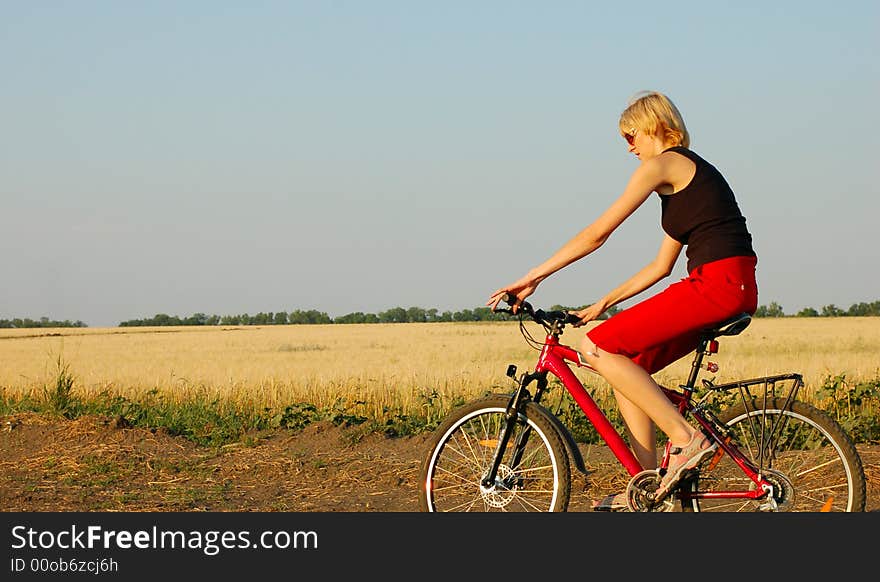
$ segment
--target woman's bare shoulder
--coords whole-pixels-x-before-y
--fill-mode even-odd
[[[661,193],[672,193],[680,191],[690,183],[696,173],[697,168],[695,162],[681,153],[673,150],[667,150],[662,153],[650,161],[658,163],[657,171],[663,176],[663,181],[672,187],[671,191]]]

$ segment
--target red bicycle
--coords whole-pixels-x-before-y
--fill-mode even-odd
[[[630,511],[865,511],[866,482],[861,459],[847,432],[826,413],[795,397],[804,383],[800,374],[784,374],[719,384],[703,378],[704,395],[698,401],[695,396],[699,370],[718,371],[715,363],[703,363],[704,357],[718,351],[717,337],[739,335],[752,321],[746,312],[703,332],[686,382],[676,390],[662,388],[686,418],[691,418],[718,447],[715,453],[682,477],[677,487],[663,497],[656,494],[670,456],[668,443],[658,469],[645,470],[569,365],[591,369],[576,350],[559,342],[565,326],[579,320],[568,312],[535,310],[527,301],[519,309],[520,333],[540,352],[535,369],[516,378],[516,365],[509,366],[506,374],[517,382],[514,393],[489,395],[454,409],[436,430],[420,474],[420,509],[431,512],[488,511],[523,511],[562,512],[568,509],[571,489],[571,465],[587,476],[584,460],[571,433],[553,412],[540,403],[550,387],[548,375],[556,377],[630,476],[625,493]],[[547,333],[543,343],[534,340],[524,325],[526,317],[541,325]]]

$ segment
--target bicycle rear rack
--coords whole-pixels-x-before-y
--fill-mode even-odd
[[[792,373],[736,381],[717,385],[708,380],[703,380],[704,386],[711,392],[737,392],[747,414],[767,410],[768,403],[772,402],[777,406],[779,400],[784,400],[781,409],[788,410],[803,384],[802,374]],[[773,441],[774,435],[783,430],[783,417],[774,417],[769,427],[762,421],[757,429],[754,422],[750,423],[753,433],[760,444],[757,461],[757,468],[759,473],[763,473],[765,454],[773,455],[772,451],[765,450],[765,445]]]
[[[751,411],[763,409],[769,400],[773,400],[781,398],[785,399],[783,407],[788,408],[789,404],[794,400],[799,390],[804,384],[801,374],[792,373],[742,380],[721,384],[715,384],[708,380],[703,380],[704,386],[709,390],[715,392],[728,392],[734,390],[738,391],[740,398],[747,410]],[[786,384],[791,380],[791,385]]]

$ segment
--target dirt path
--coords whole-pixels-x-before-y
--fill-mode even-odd
[[[418,512],[417,487],[419,465],[428,444],[428,436],[388,438],[322,423],[312,425],[299,433],[277,433],[250,445],[231,445],[219,450],[202,448],[159,431],[123,427],[108,418],[87,417],[71,421],[28,414],[0,417],[0,511],[177,511]],[[586,449],[591,480],[575,473],[570,511],[588,511],[590,500],[626,485],[626,478],[612,463],[600,461],[602,450]],[[880,511],[880,446],[859,446],[869,483],[868,511]]]

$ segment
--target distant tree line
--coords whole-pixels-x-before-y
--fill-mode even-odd
[[[45,328],[68,327],[88,327],[85,323],[81,321],[72,322],[68,320],[61,321],[51,320],[45,316],[37,320],[26,318],[0,319],[0,328]]]
[[[294,310],[290,312],[261,312],[251,315],[246,313],[237,315],[208,315],[204,313],[196,313],[188,317],[158,314],[150,318],[128,320],[120,323],[119,327],[154,326],[216,326],[371,323],[406,323],[504,321],[517,318],[508,314],[493,312],[486,306],[456,311],[441,311],[434,308],[396,307],[379,313],[355,312],[333,318],[326,313],[315,310]],[[830,304],[819,309],[805,308],[792,315],[786,315],[780,303],[774,302],[758,307],[754,317],[831,317],[854,316],[880,316],[880,301],[864,302],[853,304],[846,310]],[[81,321],[58,321],[43,317],[38,320],[27,318],[0,319],[0,328],[83,327],[88,326]],[[548,310],[579,310],[587,306],[573,307],[553,305]],[[612,307],[601,317],[605,319],[618,312],[618,307]]]
[[[163,314],[158,314],[151,318],[129,320],[120,323],[119,327],[150,326],[180,326],[193,325],[202,326],[225,325],[274,325],[297,324],[339,324],[362,323],[418,323],[451,322],[506,321],[519,317],[503,313],[494,312],[488,307],[480,307],[458,311],[441,311],[435,308],[408,307],[410,308],[397,307],[378,313],[355,312],[334,318],[323,312],[312,310],[296,310],[289,312],[262,312],[252,315],[246,314],[217,316],[197,313],[185,318]],[[554,304],[548,310],[576,310],[584,307],[566,307]],[[604,314],[602,318],[607,318],[617,312],[617,308],[613,308]]]
[[[875,301],[870,303],[862,302],[853,304],[847,309],[840,308],[833,304],[823,306],[820,310],[810,307],[802,309],[792,316],[797,317],[832,317],[855,316],[880,316],[880,301]],[[768,305],[760,305],[756,311],[755,317],[786,317],[782,306],[776,302],[772,302]]]
[[[254,315],[245,314],[220,316],[197,313],[187,318],[158,314],[151,318],[130,320],[120,323],[120,327],[134,326],[237,325],[332,324],[369,323],[412,323],[506,321],[517,317],[504,313],[493,312],[487,307],[480,307],[458,311],[440,311],[434,308],[426,309],[418,307],[397,307],[378,313],[355,312],[333,318],[326,313],[314,310],[296,310],[289,312],[261,312]],[[824,306],[819,310],[812,308],[805,308],[796,313],[796,317],[880,316],[880,300],[869,303],[857,303],[844,310],[832,304]],[[780,303],[772,302],[768,305],[759,305],[754,317],[787,317]],[[571,307],[552,305],[548,310],[580,310],[587,306]],[[606,311],[601,318],[606,320],[620,310],[615,306]]]

